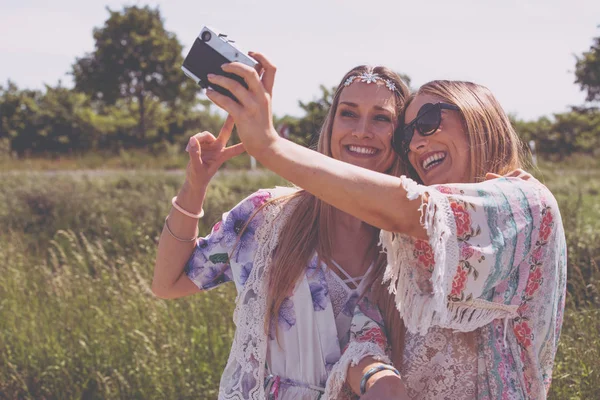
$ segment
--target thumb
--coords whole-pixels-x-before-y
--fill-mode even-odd
[[[228,160],[237,156],[245,152],[245,149],[243,143],[239,143],[237,144],[229,147],[225,149],[224,150],[223,154],[225,158],[225,160]]]

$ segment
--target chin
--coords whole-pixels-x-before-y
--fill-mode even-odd
[[[421,180],[425,186],[435,185],[442,184],[446,183],[446,182],[438,177],[434,177],[426,178],[421,177]]]

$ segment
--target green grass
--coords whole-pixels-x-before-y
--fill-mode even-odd
[[[106,174],[61,174],[21,173],[0,176],[0,222],[3,227],[0,237],[0,398],[51,399],[150,399],[182,399],[215,398],[221,372],[228,355],[233,329],[232,315],[235,290],[228,285],[214,290],[210,295],[167,301],[156,299],[149,290],[157,240],[171,199],[182,182],[183,174],[163,173],[122,172]],[[222,213],[257,188],[284,183],[270,174],[226,172],[217,175],[205,203],[206,216],[201,220],[201,233],[206,234]]]
[[[59,173],[26,172],[22,166],[14,166],[13,172],[0,175],[0,372],[0,399],[215,399],[221,371],[227,358],[233,330],[232,314],[235,289],[227,285],[208,294],[167,301],[156,299],[149,290],[157,240],[173,196],[184,179],[182,173],[130,171]],[[600,164],[589,160],[575,160],[579,164],[543,165],[537,174],[553,190],[560,204],[569,246],[569,291],[567,308],[551,392],[552,399],[594,399],[600,389]],[[200,231],[205,234],[222,213],[255,189],[285,183],[269,173],[225,172],[216,176],[205,203],[206,216],[201,220]]]

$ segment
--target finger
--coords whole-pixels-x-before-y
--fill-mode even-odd
[[[218,85],[231,92],[238,100],[243,106],[250,104],[251,100],[252,92],[241,84],[235,80],[221,75],[212,74],[208,74],[208,80],[212,83]],[[208,88],[207,91],[208,94]]]
[[[517,178],[519,178],[523,180],[526,180],[533,179],[533,176],[530,174],[524,171],[521,171],[523,172],[518,175],[517,174]]]
[[[203,165],[203,162],[201,156],[201,148],[200,143],[197,137],[195,136],[190,138],[189,145],[189,155],[190,161],[192,165],[195,169]]]
[[[526,172],[521,169],[516,169],[512,171],[508,174],[504,176],[509,177],[518,177]]]
[[[203,131],[203,132],[198,133],[191,137],[190,138],[186,147],[185,152],[189,152],[195,139],[200,145],[204,143],[212,143],[217,140],[216,139],[211,133],[207,131]]]
[[[217,141],[221,143],[224,147],[230,138],[235,124],[233,117],[230,115],[228,115],[221,129],[217,138]]]
[[[206,91],[206,95],[211,101],[224,110],[235,119],[237,115],[239,115],[242,110],[242,106],[235,101],[231,98],[227,96],[217,92],[209,87]]]
[[[244,143],[240,143],[235,145],[225,148],[227,149],[224,149],[223,154],[225,158],[225,160],[227,160],[242,154],[245,152],[245,148],[243,144]]]
[[[257,71],[253,68],[244,64],[237,62],[233,62],[231,63],[224,64],[220,67],[224,70],[223,71],[235,74],[243,78],[248,86],[250,91],[257,94],[265,90],[264,88]]]
[[[250,52],[249,55],[259,62],[262,67],[263,67],[264,71],[261,79],[266,91],[272,96],[272,94],[277,67],[268,60],[262,53],[254,52]]]
[[[485,179],[488,180],[499,178],[502,176],[494,173],[486,173]]]

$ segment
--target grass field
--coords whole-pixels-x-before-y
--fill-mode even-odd
[[[0,174],[0,357],[0,399],[215,399],[221,371],[226,360],[233,331],[232,317],[234,289],[226,285],[207,294],[177,300],[165,301],[154,298],[149,288],[158,237],[172,197],[183,180],[183,175],[177,172],[138,170],[107,171],[99,170],[75,173],[52,173],[30,172],[42,165],[34,163],[26,167],[14,165],[13,172]],[[543,165],[535,172],[553,191],[560,204],[569,246],[569,297],[551,393],[552,399],[595,399],[600,394],[600,163],[589,159],[573,159],[568,163]],[[269,187],[285,183],[271,174],[224,171],[216,178],[205,203],[206,216],[201,220],[201,233],[205,234],[220,214],[259,187]],[[149,160],[144,166],[149,169],[153,164]]]

